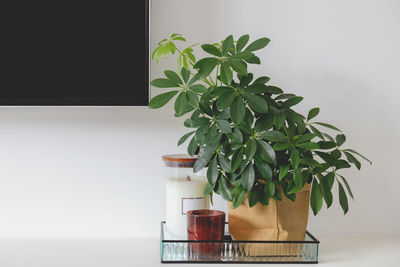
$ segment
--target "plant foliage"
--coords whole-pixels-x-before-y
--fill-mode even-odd
[[[185,120],[184,125],[192,130],[178,141],[178,146],[188,140],[188,153],[200,155],[194,167],[195,173],[208,166],[207,176],[208,182],[205,194],[217,193],[237,207],[243,202],[245,195],[249,193],[249,203],[252,207],[258,202],[267,206],[270,198],[282,200],[281,191],[288,198],[295,202],[297,192],[301,190],[306,183],[312,184],[310,204],[315,216],[320,210],[324,201],[329,209],[333,202],[332,189],[335,181],[338,187],[339,202],[345,214],[348,210],[348,196],[354,197],[345,177],[338,173],[342,169],[349,168],[353,165],[358,169],[362,168],[358,156],[372,163],[355,150],[342,148],[346,138],[340,129],[332,125],[314,120],[319,113],[319,108],[311,108],[306,117],[292,109],[304,99],[293,94],[284,93],[279,87],[268,84],[270,78],[265,76],[255,78],[248,70],[249,64],[260,64],[261,60],[254,52],[263,48],[271,41],[267,38],[262,38],[249,43],[249,35],[243,35],[236,42],[232,35],[217,43],[200,45],[207,56],[198,60],[193,53],[193,45],[181,50],[177,47],[176,41],[187,41],[179,34],[172,34],[169,38],[162,40],[151,57],[158,62],[160,58],[167,57],[171,54],[178,54],[177,71],[165,70],[165,77],[156,79],[151,82],[153,86],[161,88],[175,88],[152,98],[149,104],[149,108],[160,108],[174,98],[175,117],[190,113],[190,117]],[[324,130],[337,133],[335,138]]]

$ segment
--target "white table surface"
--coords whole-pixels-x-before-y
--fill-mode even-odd
[[[0,267],[101,267],[166,266],[172,266],[159,263],[159,238],[153,238],[32,238],[0,238]],[[359,238],[343,239],[321,239],[319,265],[328,266],[358,266],[362,267],[375,266],[385,267],[400,266],[400,238],[394,239]],[[217,266],[216,264],[191,264],[190,266]],[[188,264],[179,264],[179,266],[189,266]],[[248,266],[258,266],[249,264]]]

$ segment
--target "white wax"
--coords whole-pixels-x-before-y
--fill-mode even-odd
[[[166,228],[167,232],[165,238],[176,239],[187,239],[187,218],[185,212],[192,209],[209,209],[209,197],[203,198],[205,188],[207,184],[207,181],[205,177],[195,176],[191,176],[190,180],[185,177],[169,177],[166,183]]]

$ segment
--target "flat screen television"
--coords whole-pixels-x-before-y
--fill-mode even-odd
[[[85,0],[75,1],[69,0],[39,1],[7,1],[1,4],[0,14],[2,22],[0,26],[0,105],[147,105],[149,94],[149,0],[119,1],[91,1]]]

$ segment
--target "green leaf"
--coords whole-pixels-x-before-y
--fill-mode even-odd
[[[192,131],[184,135],[180,138],[178,142],[178,146],[179,146],[185,142],[191,135],[194,135],[192,134],[196,132],[194,131]]]
[[[214,130],[213,130],[210,129],[207,135],[206,136],[206,145],[204,150],[205,152],[206,153],[211,152],[209,153],[214,153],[217,148],[220,144],[220,142],[222,138],[222,134],[217,132],[215,127],[213,127],[212,129],[214,128]]]
[[[228,159],[222,154],[218,154],[218,160],[222,169],[228,172],[230,172],[231,171],[229,159]]]
[[[151,82],[151,86],[152,85],[159,88],[166,88],[179,87],[179,85],[175,82],[169,79],[163,78],[157,78],[159,79],[155,79]]]
[[[242,88],[246,87],[253,79],[253,74],[251,73],[247,73],[249,74],[245,76],[243,75],[237,75],[240,82],[239,86]]]
[[[275,96],[275,100],[289,99],[292,98],[297,97],[296,95],[292,94],[282,94],[280,95],[276,97]]]
[[[153,51],[151,59],[154,60],[155,58],[159,58],[158,55],[158,54],[160,51],[161,47],[159,46]]]
[[[200,126],[196,131],[195,135],[196,139],[197,140],[199,144],[204,144],[205,142],[205,136],[208,132],[210,130],[209,125],[203,125],[205,126]]]
[[[275,190],[275,195],[271,197],[279,201],[282,201],[282,197],[280,191],[279,190]]]
[[[188,101],[187,96],[185,92],[181,92],[178,96],[175,102],[174,108],[175,106],[175,111],[178,116],[183,114],[185,110],[188,103]]]
[[[241,51],[248,42],[249,40],[249,35],[247,34],[242,36],[238,39],[238,40],[236,44],[236,51],[239,52]]]
[[[258,83],[254,84],[253,82],[253,84],[249,86],[244,89],[246,93],[255,94],[260,94],[267,93],[268,91],[268,86],[264,85],[265,84]]]
[[[273,145],[274,150],[277,151],[282,151],[287,149],[291,146],[290,145],[289,143],[277,143]]]
[[[234,173],[241,165],[243,161],[243,148],[242,148],[238,150],[232,155],[231,168],[231,173]]]
[[[234,209],[240,206],[242,203],[246,195],[246,191],[242,190],[239,190],[239,191],[235,196],[232,202],[232,208]]]
[[[175,91],[172,91],[160,94],[154,97],[150,100],[149,107],[153,109],[156,109],[161,107],[168,103],[178,92],[178,90],[173,90]]]
[[[196,74],[193,76],[192,77],[188,83],[188,86],[190,86],[199,80],[200,78],[198,74],[199,73]]]
[[[254,126],[256,130],[260,132],[262,131],[266,131],[273,127],[273,117],[269,115],[263,115],[259,118],[258,118]]]
[[[194,173],[196,173],[200,171],[201,170],[206,167],[211,158],[213,154],[214,153],[208,152],[210,153],[205,153],[198,158],[195,163],[193,169]]]
[[[300,131],[300,128],[305,128],[305,124],[303,120],[304,120],[304,116],[298,113],[293,111],[294,110],[287,109],[286,111],[285,109],[285,114],[288,121],[293,123],[297,125],[299,129],[298,129],[300,134],[303,134],[305,129],[302,131]]]
[[[180,36],[176,37],[174,37],[173,40],[186,41],[186,39]]]
[[[338,146],[340,147],[346,140],[346,138],[344,134],[338,134],[335,139]]]
[[[282,112],[279,112],[275,113],[273,118],[274,124],[278,130],[282,128],[284,126],[286,118],[285,114]]]
[[[225,86],[220,86],[213,89],[213,96],[218,97],[226,93],[233,93],[235,92],[233,88]]]
[[[253,191],[250,191],[249,194],[249,206],[251,207],[255,206],[261,197],[261,192],[257,190]]]
[[[282,94],[283,92],[283,90],[275,86],[268,86],[267,93],[272,94]]]
[[[237,150],[243,147],[243,144],[236,143],[232,143],[231,148],[232,151]]]
[[[272,178],[273,173],[271,167],[258,156],[257,156],[253,159],[255,159],[255,164],[256,168],[263,178],[269,179],[273,179]]]
[[[230,35],[223,41],[222,48],[222,55],[225,56],[227,55],[230,50],[233,46],[233,37],[234,36]]]
[[[200,79],[202,79],[208,76],[215,68],[218,64],[219,62],[220,61],[216,58],[207,57],[200,60],[193,66],[194,68],[199,69],[198,74]]]
[[[208,195],[211,195],[213,191],[213,187],[208,183],[207,184],[204,191],[203,195],[204,197]]]
[[[330,186],[328,184],[326,180],[322,179],[321,181],[320,179],[320,190],[325,201],[327,205],[327,209],[328,208],[332,205],[333,201],[333,197]]]
[[[264,186],[264,191],[266,196],[270,196],[270,197],[275,195],[276,190],[275,185],[273,182],[267,180]]]
[[[204,85],[198,84],[194,84],[196,85],[192,85],[188,87],[189,89],[190,90],[196,93],[201,93],[199,94],[206,93],[208,91],[206,87]]]
[[[333,166],[335,166],[337,161],[333,156],[327,153],[318,151],[315,151],[316,154],[320,157],[327,163]]]
[[[245,52],[240,52],[236,54],[233,54],[231,57],[230,55],[230,60],[246,60],[255,56],[252,52],[248,51],[243,51]]]
[[[314,137],[315,139],[315,134],[310,133],[306,133],[306,134],[300,136],[296,141],[296,143],[299,143],[311,141]]]
[[[330,141],[333,142],[335,142],[335,139],[328,134],[326,133],[322,133],[322,135]]]
[[[288,165],[280,165],[279,168],[279,179],[280,181],[287,175],[290,168],[290,167],[289,163]]]
[[[189,79],[190,75],[190,71],[184,67],[181,69],[181,71],[182,77],[185,83],[187,83]]]
[[[315,167],[321,167],[321,164],[317,161],[311,158],[302,158],[300,161],[300,163],[308,166]]]
[[[269,200],[270,196],[266,196],[264,192],[260,192],[260,197],[259,201],[261,204],[266,206],[269,205]],[[277,191],[279,191],[278,189]]]
[[[307,120],[310,120],[315,117],[319,114],[320,108],[316,107],[317,108],[312,108],[308,113]]]
[[[246,64],[242,61],[237,61],[231,60],[227,62],[231,67],[233,70],[242,75],[247,75],[247,68]]]
[[[359,171],[361,167],[361,165],[360,161],[358,161],[353,155],[348,152],[344,151],[344,153],[346,157],[349,162],[354,164],[357,168]]]
[[[287,140],[286,136],[282,133],[280,131],[272,130],[270,131],[264,132],[260,134],[260,138],[261,137],[268,140],[268,141],[275,142],[286,142]]]
[[[231,142],[235,143],[239,143],[242,144],[243,140],[243,136],[240,130],[236,128],[235,128],[232,134],[228,136],[231,141]]]
[[[245,110],[245,105],[242,97],[241,96],[237,96],[233,101],[231,105],[230,112],[232,121],[237,125],[239,125],[243,120],[245,116],[246,111]]]
[[[262,158],[266,161],[272,163],[276,164],[276,157],[275,152],[271,146],[266,142],[262,140],[257,140],[260,146],[260,150]]]
[[[245,97],[251,109],[258,113],[267,113],[268,111],[268,107],[266,101],[261,97],[256,95],[250,94],[245,94]]]
[[[269,77],[263,76],[258,78],[253,82],[253,86],[255,84],[263,84],[267,83],[270,79]]]
[[[216,104],[218,109],[219,110],[223,110],[231,106],[236,96],[236,95],[233,91],[229,91],[229,92],[224,93],[218,97]]]
[[[188,98],[189,104],[194,108],[198,108],[199,106],[199,99],[197,94],[191,91],[187,91],[186,93]]]
[[[250,64],[261,64],[261,62],[260,58],[254,55],[254,56],[251,57],[246,59],[245,61]]]
[[[246,159],[249,161],[251,161],[253,158],[257,150],[257,144],[255,140],[253,139],[249,139],[246,143]]]
[[[318,129],[311,125],[308,126],[310,127],[312,132],[321,139],[324,140],[325,140],[324,136],[322,134]]]
[[[341,175],[337,174],[338,176],[342,178],[342,180],[344,183],[348,193],[353,200],[354,200],[354,197],[350,187],[346,179],[346,178]]]
[[[327,141],[319,141],[318,144],[321,150],[322,149],[330,149],[335,148],[337,144],[335,142]]]
[[[359,156],[371,164],[373,163],[367,158],[358,152],[352,149],[346,149],[343,151],[349,152],[355,154]]]
[[[193,137],[189,143],[187,150],[189,155],[192,156],[194,155],[198,147],[198,143],[195,137]]]
[[[331,150],[330,155],[336,159],[339,159],[341,156],[341,151],[340,151],[337,149],[336,149],[332,151]]]
[[[350,168],[351,166],[347,161],[343,160],[337,160],[334,165],[335,166],[337,170],[344,168]]]
[[[311,191],[310,200],[310,204],[313,211],[314,215],[317,215],[321,208],[322,208],[323,202],[322,196],[318,182],[316,179],[313,179],[312,187]]]
[[[303,177],[301,172],[297,167],[294,171],[294,181],[297,187],[298,188],[302,188],[304,183],[303,182]]]
[[[296,148],[297,147],[308,149],[316,149],[320,148],[319,144],[312,142],[305,142],[307,143],[296,144]]]
[[[218,178],[218,166],[217,157],[216,155],[210,163],[207,170],[207,176],[209,184],[211,184],[212,187],[214,187],[216,182]]]
[[[221,81],[226,85],[231,85],[233,77],[233,73],[228,63],[224,62],[221,65],[221,74],[220,72],[221,77]]]
[[[315,122],[312,124],[317,124],[323,126],[327,128],[341,132],[341,130],[334,126],[326,123],[319,122]]]
[[[284,108],[288,108],[295,105],[299,103],[303,100],[303,97],[293,97],[291,98],[290,98],[284,102],[282,103],[281,107]]]
[[[231,190],[231,188],[228,181],[225,177],[221,177],[221,179],[219,179],[219,190],[221,197],[227,201],[232,201]]]
[[[343,187],[340,182],[338,183],[339,189],[339,201],[345,215],[348,211],[348,200],[345,192]]]
[[[332,189],[334,181],[335,175],[333,172],[328,173],[325,177],[325,181],[326,179],[327,185],[328,185],[330,190]]]
[[[221,56],[221,52],[214,46],[209,44],[205,44],[201,46],[204,51],[212,55],[219,57]]]
[[[267,46],[270,41],[268,38],[261,38],[253,42],[248,46],[247,46],[245,50],[248,51],[254,51],[259,50]]]
[[[255,176],[254,169],[252,164],[249,164],[244,171],[242,175],[242,185],[245,191],[248,192],[251,190],[254,184],[255,180]]]
[[[164,71],[165,76],[170,80],[177,84],[183,84],[182,80],[181,79],[176,72],[169,70],[165,70],[167,71]]]
[[[292,148],[290,156],[292,166],[295,168],[297,168],[300,162],[300,156],[298,151],[294,148]]]
[[[232,133],[232,130],[229,122],[225,120],[217,120],[216,123],[218,127],[221,131],[223,133],[228,134]]]

